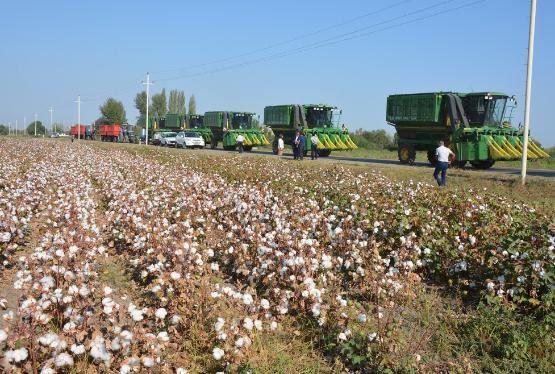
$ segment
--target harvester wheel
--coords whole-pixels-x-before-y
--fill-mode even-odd
[[[460,161],[454,160],[453,162],[452,160],[451,166],[454,168],[463,169],[465,166],[467,162],[468,161]]]
[[[398,153],[399,159],[401,163],[406,164],[410,164],[410,165],[414,164],[416,154],[415,150],[413,146],[409,144],[404,144],[399,146]]]
[[[493,160],[484,160],[482,161],[471,161],[473,168],[480,170],[485,170],[491,168],[495,163],[495,161]]]
[[[327,149],[321,149],[323,150],[318,150],[318,153],[319,157],[327,157],[331,154],[331,150]]]
[[[249,152],[251,152],[253,148],[253,146],[244,146],[244,151]]]
[[[211,149],[215,149],[216,148],[218,143],[217,142],[214,136],[213,138],[212,136],[210,145]]]
[[[272,144],[272,151],[274,155],[277,155],[278,153],[278,141],[277,136]]]
[[[437,164],[437,157],[435,153],[435,151],[428,151],[427,154],[428,161],[430,162],[431,166],[435,167]]]

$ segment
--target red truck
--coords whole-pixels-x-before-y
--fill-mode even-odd
[[[119,124],[114,124],[112,125],[100,125],[99,134],[100,132],[101,141],[107,141],[118,142],[120,139],[121,129],[121,125]]]

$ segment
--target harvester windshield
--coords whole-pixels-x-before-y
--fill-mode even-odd
[[[242,113],[234,113],[232,118],[231,121],[232,129],[250,129],[252,126],[252,114]]]
[[[190,116],[188,126],[190,128],[204,128],[203,119],[201,116]]]
[[[307,124],[309,128],[325,127],[333,127],[333,108],[317,107],[309,107],[306,112],[306,116]]]
[[[505,112],[508,98],[505,96],[479,95],[481,96],[467,96],[463,98],[463,104],[469,124],[473,127],[491,126],[494,127],[502,127],[505,116]]]

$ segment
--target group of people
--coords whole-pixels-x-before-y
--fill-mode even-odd
[[[303,160],[305,152],[307,140],[305,135],[302,131],[297,131],[293,140],[293,144],[292,144],[294,160]],[[318,152],[317,150],[320,143],[318,136],[314,132],[310,138],[311,154],[311,159],[313,160],[318,158]],[[284,145],[283,134],[280,134],[278,141],[278,155],[283,155]]]

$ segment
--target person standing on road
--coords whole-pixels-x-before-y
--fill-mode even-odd
[[[311,159],[314,160],[318,158],[318,153],[317,149],[319,144],[319,139],[315,132],[312,136],[311,139]]]
[[[456,156],[450,148],[444,146],[444,142],[440,140],[439,146],[436,150],[437,164],[434,171],[433,175],[439,186],[442,187],[446,186],[446,176],[450,161],[449,160],[450,155]],[[441,178],[438,176],[441,172]]]
[[[305,135],[301,132],[299,136],[298,152],[298,156],[301,161],[303,160],[304,156],[306,140]]]
[[[299,157],[299,149],[300,135],[300,131],[297,130],[294,138],[293,145],[293,150],[294,160],[297,160]]]
[[[236,139],[236,140],[238,147],[239,153],[243,153],[243,143],[245,139],[244,138],[242,134],[239,134]]]
[[[284,148],[284,143],[283,134],[280,134],[278,138],[278,156],[283,156]]]

